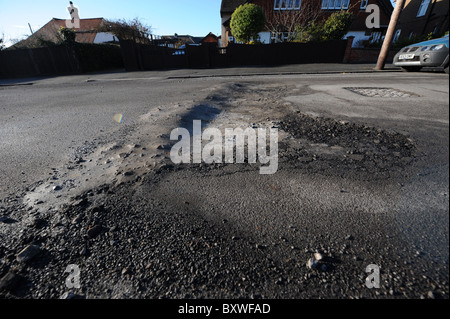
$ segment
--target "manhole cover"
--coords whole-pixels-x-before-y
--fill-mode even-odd
[[[419,97],[417,96],[420,96],[414,93],[413,93],[391,88],[385,88],[363,87],[346,87],[348,88],[343,88],[345,89],[360,95],[368,97],[393,98]]]

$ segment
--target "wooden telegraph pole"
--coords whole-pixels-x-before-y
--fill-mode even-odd
[[[385,63],[390,47],[394,34],[399,17],[401,12],[403,8],[404,2],[406,0],[396,0],[396,4],[393,13],[392,13],[390,22],[383,43],[378,59],[377,64],[375,70],[380,70],[384,69]]]

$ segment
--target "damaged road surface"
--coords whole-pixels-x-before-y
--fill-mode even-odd
[[[0,88],[0,174],[0,297],[8,298],[351,298],[449,298],[449,223],[448,200],[449,130],[448,75],[425,73],[414,75],[399,73],[225,77],[185,79],[168,78],[162,73],[132,73],[66,77],[38,81],[29,86]],[[172,129],[185,128],[192,133],[193,120],[201,120],[204,128],[278,129],[278,168],[275,174],[261,175],[259,163],[173,163],[170,157]],[[378,279],[373,276],[373,269],[379,269]]]

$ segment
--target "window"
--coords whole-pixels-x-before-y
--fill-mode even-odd
[[[322,4],[321,8],[324,10],[335,10],[348,9],[350,0],[322,0]]]
[[[420,17],[425,15],[427,11],[430,1],[431,0],[422,0],[422,1],[419,8],[417,15],[417,17]]]
[[[334,9],[341,9],[342,5],[342,0],[335,0],[334,7]]]
[[[361,0],[361,4],[360,9],[366,9],[368,5],[368,0]]]
[[[289,41],[293,39],[293,36],[294,38],[296,34],[295,33],[285,32],[272,32],[271,35],[271,43],[280,43]]]
[[[436,25],[433,30],[433,35],[439,34],[438,33],[439,29],[439,25]]]
[[[281,0],[275,0],[274,7],[275,10],[279,10],[281,6]]]
[[[301,6],[301,0],[275,0],[274,5],[274,9],[277,10],[299,10]]]
[[[380,41],[382,37],[382,32],[380,31],[376,31],[371,33],[371,38],[370,43],[375,43],[380,42]]]
[[[401,29],[398,29],[395,34],[393,40],[393,42],[397,42],[399,38],[401,33]]]

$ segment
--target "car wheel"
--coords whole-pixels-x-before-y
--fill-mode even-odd
[[[402,67],[402,70],[405,72],[418,72],[420,71],[422,67],[418,66],[413,66],[409,67]]]
[[[445,73],[449,74],[449,63],[444,69]]]

